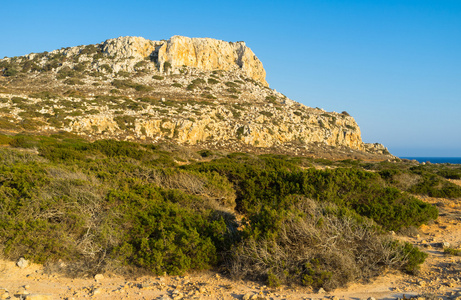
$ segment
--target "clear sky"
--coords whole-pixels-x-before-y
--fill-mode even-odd
[[[31,1],[16,0],[1,2],[0,57],[24,55],[33,52],[51,51],[63,47],[95,43],[121,36],[140,36],[154,40],[167,39],[175,34],[193,37],[209,37],[229,41],[245,41],[263,63],[271,87],[291,98],[308,106],[323,108],[328,111],[347,111],[355,118],[361,128],[363,141],[383,143],[394,154],[400,156],[461,156],[461,0],[332,0],[274,1],[268,0],[196,1],[116,1]]]

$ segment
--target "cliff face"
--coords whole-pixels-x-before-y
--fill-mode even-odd
[[[158,64],[158,68],[162,72],[172,73],[183,66],[196,68],[207,71],[220,70],[230,71],[241,70],[246,76],[255,80],[268,87],[268,85],[265,79],[266,74],[261,62],[244,42],[238,42],[234,43],[208,38],[192,38],[180,36],[173,36],[167,41],[153,41],[138,37],[122,37],[105,41],[102,45],[102,51],[110,56],[125,58],[136,58],[141,59],[149,57]]]
[[[208,38],[191,38],[179,36],[174,36],[160,47],[158,51],[158,61],[162,69],[167,61],[174,67],[188,66],[210,71],[218,69],[219,70],[233,71],[239,67],[244,74],[268,87],[268,85],[265,79],[266,74],[261,62],[254,54],[251,49],[246,46],[244,42],[231,43]]]
[[[300,147],[307,150],[313,145],[344,147],[354,150],[385,154],[388,150],[380,145],[366,145],[362,142],[360,130],[354,119],[346,113],[327,112],[321,109],[308,107],[289,99],[282,94],[267,87],[264,68],[252,51],[242,42],[232,43],[205,38],[191,38],[175,36],[167,41],[152,41],[138,37],[124,37],[108,40],[100,44],[60,49],[47,53],[30,54],[23,57],[7,58],[0,61],[0,114],[3,119],[0,123],[0,130],[5,129],[11,132],[28,131],[67,131],[94,139],[109,138],[124,140],[139,140],[155,142],[167,140],[186,145],[223,146],[239,150],[239,145],[261,148]]]

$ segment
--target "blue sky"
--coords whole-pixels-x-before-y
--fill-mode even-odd
[[[0,57],[24,55],[33,52],[49,51],[63,47],[102,42],[106,39],[130,35],[156,40],[167,39],[175,34],[193,37],[208,37],[230,41],[245,41],[263,63],[267,73],[267,80],[272,88],[305,105],[338,112],[347,111],[356,119],[362,131],[362,137],[365,142],[381,142],[397,156],[461,156],[461,0],[369,0],[239,1],[136,1],[17,1],[2,3],[2,29],[0,33]]]

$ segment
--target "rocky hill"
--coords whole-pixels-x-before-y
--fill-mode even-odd
[[[153,41],[138,37],[123,37],[107,40],[101,44],[73,47],[0,60],[0,112],[1,116],[0,129],[7,133],[28,132],[47,132],[66,131],[94,139],[116,139],[152,142],[171,141],[181,144],[207,148],[220,148],[240,151],[249,150],[262,152],[275,151],[323,156],[319,153],[335,152],[342,153],[341,157],[361,157],[368,155],[390,155],[386,148],[379,144],[367,145],[362,142],[360,129],[354,119],[346,113],[327,112],[321,109],[307,107],[290,99],[269,87],[265,79],[266,74],[261,62],[244,42],[233,43],[206,38],[192,38],[174,36],[167,41]]]

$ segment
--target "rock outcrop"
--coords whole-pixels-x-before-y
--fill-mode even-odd
[[[102,51],[110,56],[125,58],[134,58],[143,59],[148,57],[158,64],[158,68],[163,72],[171,72],[186,66],[208,71],[218,70],[233,71],[239,69],[250,78],[262,83],[263,85],[268,86],[265,79],[266,73],[261,62],[244,42],[238,42],[234,43],[208,38],[192,38],[180,36],[173,36],[167,41],[153,41],[145,39],[141,37],[122,37],[105,41],[102,45]]]
[[[210,71],[218,69],[221,70],[232,71],[239,68],[249,77],[261,83],[267,87],[268,85],[265,79],[266,73],[260,61],[255,55],[250,48],[247,47],[244,42],[231,43],[223,41],[207,38],[191,38],[179,36],[174,36],[161,46],[158,51],[158,61],[161,68],[164,68],[165,63],[170,63],[172,67],[177,67],[188,66]]]

